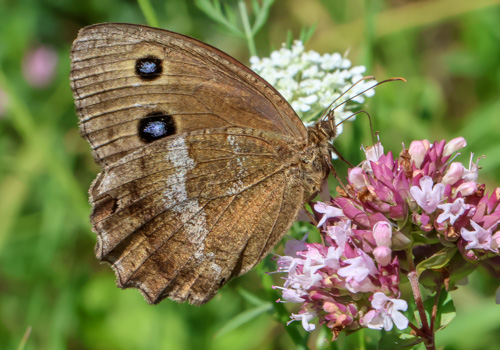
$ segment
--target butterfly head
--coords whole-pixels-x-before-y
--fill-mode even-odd
[[[330,116],[330,113],[323,119],[319,121],[308,129],[309,143],[320,145],[320,144],[327,143],[335,138],[337,134],[337,128],[333,114],[333,110]]]

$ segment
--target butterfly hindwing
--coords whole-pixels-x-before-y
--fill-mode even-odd
[[[156,303],[166,297],[179,301],[201,304],[211,299],[219,287],[233,277],[248,271],[262,259],[288,230],[301,205],[304,190],[296,175],[296,148],[301,144],[281,135],[247,128],[221,128],[208,131],[196,131],[173,138],[158,140],[105,168],[91,188],[91,201],[94,207],[92,218],[93,228],[99,235],[96,256],[111,263],[117,275],[119,287],[138,287],[150,303]]]

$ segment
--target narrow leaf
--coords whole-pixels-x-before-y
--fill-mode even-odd
[[[229,14],[229,16],[234,18],[233,23],[226,17],[219,1],[215,0],[211,2],[208,0],[195,0],[196,6],[202,11],[210,18],[217,23],[223,26],[227,29],[234,35],[240,37],[245,37],[244,33],[237,27],[236,21],[236,17],[233,12],[233,14]]]
[[[257,2],[257,6],[253,5],[253,9],[255,17],[255,20],[252,27],[252,34],[254,35],[260,30],[267,20],[268,18],[270,8],[274,2],[274,0],[265,0],[262,5],[263,6],[259,8],[258,4]]]
[[[316,23],[307,28],[306,26],[302,27],[299,39],[305,44],[312,36],[314,33],[316,29],[317,25],[317,23]]]
[[[288,28],[286,35],[286,39],[285,44],[286,42],[286,48],[291,49],[293,42],[293,34],[291,30],[289,29]]]
[[[453,257],[457,251],[457,248],[452,248],[446,247],[434,254],[429,258],[421,262],[417,266],[417,271],[419,275],[425,270],[429,269],[434,270],[439,269],[448,264]]]
[[[392,333],[384,333],[381,338],[378,345],[378,349],[380,350],[411,349],[415,346],[422,342],[423,342],[423,338],[412,337],[404,339],[400,337],[400,335]]]
[[[269,302],[258,297],[256,295],[249,292],[246,289],[242,288],[238,288],[238,292],[246,301],[255,306],[260,306],[266,304],[270,303]]]
[[[257,15],[260,11],[260,5],[258,1],[256,0],[252,0],[252,9],[254,14]]]
[[[264,313],[273,311],[273,305],[269,302],[260,306],[254,307],[256,308],[249,309],[239,314],[227,322],[225,326],[223,327],[215,334],[214,339],[216,339],[226,334],[252,320],[258,316]]]
[[[156,14],[150,1],[148,0],[138,0],[138,3],[141,10],[148,24],[149,25],[153,27],[158,27],[159,25],[158,18],[157,20]]]

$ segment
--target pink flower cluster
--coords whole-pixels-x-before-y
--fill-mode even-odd
[[[400,274],[408,274],[408,259],[419,262],[429,257],[430,252],[451,252],[450,257],[456,255],[463,264],[498,256],[500,241],[500,187],[490,195],[485,192],[485,186],[477,183],[478,165],[471,160],[468,168],[453,160],[455,152],[466,145],[465,139],[457,138],[449,142],[415,141],[395,159],[390,151],[386,155],[380,142],[365,151],[367,160],[348,171],[348,183],[337,198],[332,199],[330,203],[315,203],[314,209],[322,235],[322,243],[308,243],[291,239],[285,245],[285,255],[278,257],[278,272],[287,273],[282,289],[282,302],[302,303],[300,312],[291,316],[292,321],[300,320],[307,331],[314,330],[316,321],[332,329],[333,339],[343,330],[355,330],[361,327],[390,330],[395,324],[398,329],[405,329],[409,322],[402,312],[408,307],[400,292]],[[399,264],[402,258],[406,264]]]

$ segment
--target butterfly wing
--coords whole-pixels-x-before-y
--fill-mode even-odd
[[[224,128],[193,132],[174,138],[165,138],[126,156],[106,169],[95,181],[90,193],[93,205],[92,224],[98,235],[96,254],[100,259],[111,263],[118,277],[118,285],[123,288],[135,287],[140,289],[149,303],[156,303],[167,297],[180,302],[187,301],[193,304],[202,304],[211,299],[220,287],[233,277],[246,272],[261,260],[287,231],[300,208],[304,190],[296,175],[297,151],[292,148],[294,140],[272,133],[246,128]]]
[[[292,136],[297,139],[306,140],[307,136],[306,129],[291,107],[273,87],[241,63],[215,48],[191,38],[167,31],[133,24],[110,24],[92,25],[81,30],[73,45],[71,56],[71,84],[80,121],[81,134],[91,145],[95,159],[100,165],[110,164],[145,145],[145,139],[137,134],[143,119],[164,117],[166,127],[165,136],[210,128],[237,126],[270,131]]]

